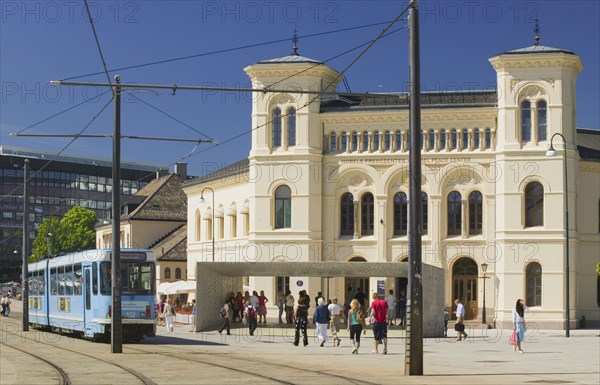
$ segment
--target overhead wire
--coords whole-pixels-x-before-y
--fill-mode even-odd
[[[263,46],[290,41],[289,37],[284,39],[278,39],[270,41],[245,45],[241,46],[223,49],[201,53],[166,59],[128,66],[121,67],[98,72],[90,73],[61,79],[64,81],[76,79],[84,77],[93,76],[108,72],[125,71],[127,70],[146,67],[163,64],[186,60],[201,57],[231,52]],[[299,36],[302,39],[315,37],[330,34],[344,32],[376,26],[387,24],[390,22],[388,21],[382,22],[372,23],[359,26],[345,28],[329,31],[321,32]]]

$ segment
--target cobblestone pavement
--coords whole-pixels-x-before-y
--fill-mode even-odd
[[[515,353],[509,344],[507,330],[467,330],[469,337],[461,342],[453,340],[454,331],[449,331],[450,338],[424,340],[424,376],[404,376],[404,330],[391,328],[387,355],[373,353],[373,339],[370,329],[365,335],[358,355],[351,354],[352,346],[344,330],[340,347],[333,347],[330,340],[325,347],[318,347],[314,329],[310,330],[309,347],[293,347],[293,330],[273,324],[261,325],[254,337],[247,336],[247,330],[236,324],[230,336],[215,332],[189,333],[190,325],[176,325],[174,333],[166,333],[165,328],[159,328],[157,335],[138,344],[125,344],[122,354],[110,354],[110,345],[33,330],[21,332],[19,302],[14,301],[11,317],[0,317],[0,384],[171,384],[313,384],[317,383],[336,384],[541,384],[598,384],[600,379],[600,339],[598,330],[572,330],[570,338],[564,338],[564,331],[530,330],[524,344],[525,354]]]

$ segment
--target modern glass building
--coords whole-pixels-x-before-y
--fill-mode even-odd
[[[24,159],[29,159],[30,180],[29,185],[30,200],[29,209],[29,237],[30,251],[38,227],[46,217],[62,217],[72,206],[81,206],[95,211],[99,219],[103,219],[106,209],[110,206],[112,193],[112,161],[108,159],[73,155],[58,155],[40,150],[0,146],[0,282],[20,281],[23,219],[24,211],[23,199],[24,173]],[[124,197],[134,194],[159,174],[168,173],[168,166],[148,163],[130,162],[121,162],[121,192]]]

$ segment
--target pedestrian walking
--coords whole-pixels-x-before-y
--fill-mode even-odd
[[[399,312],[399,316],[400,320],[398,324],[406,326],[406,319],[407,301],[405,293],[402,291],[398,300]]]
[[[379,353],[378,349],[379,343],[383,343],[384,346],[382,354],[387,354],[387,336],[388,322],[387,318],[388,310],[388,304],[385,300],[380,299],[378,293],[373,293],[372,297],[373,301],[370,308],[371,311],[372,327],[374,338],[374,348],[373,353],[377,354]]]
[[[350,338],[352,342],[353,347],[352,354],[358,354],[360,346],[360,342],[361,332],[366,334],[366,326],[364,314],[357,299],[353,299],[350,304],[350,309],[348,313],[348,322],[347,329],[350,333]]]
[[[465,331],[464,319],[465,313],[464,305],[462,304],[461,299],[455,299],[455,303],[457,307],[456,312],[456,316],[457,320],[455,326],[455,330],[458,334],[456,340],[457,341],[461,341],[463,337],[466,339],[468,335]]]
[[[190,331],[191,332],[195,332],[196,330],[196,323],[195,323],[197,312],[197,304],[195,299],[193,299],[192,302],[191,319],[192,327]]]
[[[167,331],[167,333],[174,332],[174,327],[173,325],[176,312],[171,299],[167,299],[167,302],[164,307],[163,314],[166,323],[165,324]]]
[[[269,300],[268,299],[264,294],[264,290],[260,290],[260,294],[258,297],[258,316],[259,320],[258,323],[262,323],[267,324],[266,319],[267,311],[266,304]]]
[[[2,316],[8,316],[9,312],[9,299],[7,294],[4,294],[1,302],[2,310]]]
[[[298,300],[298,304],[295,309],[294,315],[296,320],[295,334],[294,345],[297,346],[299,345],[300,334],[302,331],[303,337],[303,343],[305,347],[308,345],[307,329],[308,319],[308,308],[305,303],[306,297],[301,296]]]
[[[286,321],[287,324],[294,324],[295,322],[294,307],[294,303],[295,299],[292,294],[290,290],[287,290],[286,293],[285,301]]]
[[[277,294],[276,304],[278,308],[278,322],[279,324],[283,324],[282,316],[285,309],[285,296],[284,296],[282,291],[279,291]]]
[[[340,329],[341,319],[343,315],[343,311],[342,307],[338,302],[337,297],[334,297],[331,304],[329,304],[328,309],[331,317],[330,324],[331,331],[333,338],[333,346],[339,346],[341,341],[338,335]]]
[[[323,297],[318,297],[317,302],[318,305],[313,315],[313,322],[316,327],[316,332],[319,342],[319,346],[322,348],[327,340],[327,331],[329,323],[330,317],[329,311],[326,305]]]
[[[246,300],[245,311],[246,323],[249,329],[249,335],[253,337],[255,331],[257,327],[257,320],[256,309],[252,304],[250,300],[248,300],[247,302]]]
[[[516,331],[516,343],[514,347],[515,352],[518,348],[518,353],[525,353],[522,349],[522,342],[524,341],[526,326],[524,317],[524,313],[527,309],[522,299],[517,299],[515,307],[512,312],[512,319],[514,327],[514,331]]]
[[[396,312],[396,306],[397,302],[393,289],[390,289],[389,292],[388,297],[387,295],[386,300],[388,307],[388,312],[387,316],[388,324],[389,325],[395,324]]]
[[[225,302],[220,310],[220,316],[222,317],[223,321],[221,326],[218,330],[218,331],[221,335],[222,331],[226,329],[227,333],[227,335],[231,335],[230,330],[230,323],[232,322],[233,318],[233,307],[232,303],[229,299],[225,301]]]

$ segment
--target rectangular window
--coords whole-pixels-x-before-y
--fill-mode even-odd
[[[94,262],[92,265],[92,285],[93,295],[97,295],[98,293],[98,269],[97,262]]]
[[[72,265],[68,265],[66,266],[65,267],[65,295],[72,296],[73,294],[73,267]]]
[[[65,288],[66,284],[65,267],[66,266],[59,266],[58,269],[58,296],[65,295],[66,291]]]
[[[82,267],[80,263],[74,265],[74,276],[73,283],[74,295],[78,296],[82,294]]]
[[[429,150],[435,150],[435,132],[434,130],[430,130],[429,133],[429,142],[428,147],[429,145]]]

